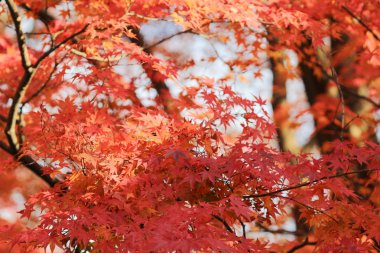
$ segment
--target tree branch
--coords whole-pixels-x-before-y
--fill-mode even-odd
[[[57,69],[59,64],[63,61],[65,57],[64,57],[59,61],[54,63],[54,66],[47,79],[44,83],[39,89],[23,102],[22,103],[21,108],[26,104],[28,103],[36,97],[44,90],[51,79],[52,79],[53,75]]]
[[[365,96],[363,96],[354,92],[347,87],[341,84],[340,86],[344,92],[345,92],[349,95],[357,98],[360,99],[364,100],[368,102],[377,108],[380,108],[380,103],[377,103],[373,100]]]
[[[42,168],[42,166],[37,163],[31,156],[27,155],[21,155],[17,160],[22,164],[47,183],[48,183],[50,187],[52,187],[58,182],[56,179],[52,179],[48,174],[45,174]]]
[[[239,219],[239,221],[242,227],[243,236],[246,240],[246,232],[245,228],[246,226],[243,221]]]
[[[171,39],[179,35],[181,35],[186,33],[197,34],[193,32],[192,29],[186,29],[188,30],[184,30],[171,35],[160,40],[148,46],[144,47],[144,51],[148,51],[162,43]]]
[[[18,109],[25,95],[26,91],[32,80],[35,74],[38,67],[45,58],[46,58],[57,49],[76,36],[82,33],[88,28],[88,23],[79,31],[71,35],[55,46],[51,48],[47,51],[37,60],[35,64],[34,64],[26,70],[18,87],[15,96],[13,97],[13,101],[9,112],[7,125],[5,129],[5,133],[7,137],[10,147],[15,153],[20,149],[20,144],[17,137],[16,128],[18,117]],[[22,53],[25,53],[25,50],[21,50]]]
[[[18,109],[22,100],[24,97],[27,89],[30,84],[32,79],[35,74],[35,70],[34,68],[31,72],[27,71],[24,74],[15,94],[13,98],[12,104],[8,115],[7,124],[5,128],[5,134],[8,140],[9,145],[13,152],[13,153],[17,153],[17,152],[20,148],[20,144],[19,144],[16,131],[16,127],[18,118]]]
[[[0,140],[0,148],[2,149],[9,154],[15,157],[15,159],[19,161],[19,162],[30,170],[35,174],[42,179],[51,187],[52,187],[59,181],[57,180],[52,178],[48,175],[43,172],[42,166],[37,163],[31,156],[27,155],[25,155],[15,154],[13,150]]]
[[[370,169],[358,171],[349,172],[335,175],[333,176],[327,176],[307,182],[287,187],[277,190],[265,193],[248,195],[243,195],[244,200],[245,199],[256,198],[272,196],[276,195],[278,193],[291,190],[300,188],[311,185],[311,184],[320,182],[321,181],[330,179],[337,178],[353,174],[356,174],[364,172],[380,171],[380,167],[376,169]]]
[[[22,61],[22,65],[25,71],[27,72],[31,72],[30,68],[31,66],[31,62],[29,56],[28,50],[27,48],[25,36],[21,28],[21,18],[17,10],[17,6],[13,0],[5,0],[6,3],[10,12],[12,20],[15,26],[17,40],[21,57]]]
[[[227,222],[219,216],[217,215],[212,214],[212,218],[213,217],[222,223],[228,231],[228,232],[233,233],[234,233],[234,232]]]
[[[7,152],[7,153],[12,154],[12,151],[4,142],[0,141],[0,148]]]
[[[42,168],[33,158],[28,155],[23,155],[19,152],[20,148],[20,144],[16,130],[17,124],[22,121],[18,118],[23,115],[18,114],[18,110],[25,96],[25,94],[35,74],[37,69],[44,59],[50,56],[53,52],[76,36],[84,32],[90,24],[87,24],[79,31],[66,38],[58,44],[52,47],[47,51],[33,64],[31,63],[26,43],[25,36],[21,28],[21,18],[17,10],[17,6],[13,0],[6,0],[6,3],[10,12],[12,20],[15,26],[16,33],[19,49],[21,55],[22,65],[24,69],[24,74],[18,86],[15,94],[13,97],[12,102],[6,122],[6,126],[4,130],[6,136],[10,147],[1,142],[0,147],[11,155],[17,160],[41,178],[51,186],[53,186],[57,182],[48,175],[44,174]]]
[[[293,198],[285,196],[277,195],[276,195],[277,197],[287,199],[292,201],[306,208],[325,215],[334,221],[338,224],[339,224],[338,220],[335,219],[335,218],[328,214],[324,211],[311,206],[301,202]]]
[[[363,22],[361,18],[357,17],[349,8],[343,5],[342,8],[343,9],[353,18],[358,21],[360,25],[364,27],[367,31],[371,33],[377,41],[380,41],[380,37],[365,23]]]
[[[5,117],[5,116],[0,114],[0,121],[7,122],[7,117]]]
[[[308,239],[308,237],[300,244],[295,246],[288,251],[286,252],[288,253],[292,253],[306,246],[311,245],[315,245],[318,243],[314,242],[310,242]]]
[[[46,58],[52,53],[60,47],[62,46],[66,43],[71,40],[75,37],[85,32],[89,25],[90,24],[86,24],[82,29],[77,32],[73,33],[73,34],[66,38],[56,45],[52,47],[43,54],[36,62],[33,66],[35,68],[37,68],[42,61]]]

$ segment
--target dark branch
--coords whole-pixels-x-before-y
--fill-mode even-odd
[[[56,45],[52,47],[41,56],[32,67],[37,68],[42,61],[46,58],[50,56],[51,52],[52,53],[60,47],[67,43],[69,41],[73,39],[77,36],[85,32],[89,25],[90,24],[86,24],[82,29],[77,32],[73,33],[73,34],[66,38]]]
[[[4,142],[0,141],[0,148],[7,152],[7,153],[12,154],[12,151]]]
[[[339,224],[338,220],[335,219],[335,218],[328,214],[324,211],[311,206],[301,202],[293,198],[279,195],[275,195],[278,197],[290,200],[306,208],[325,215],[334,221],[338,224]]]
[[[311,185],[312,184],[317,183],[324,180],[327,180],[335,178],[343,177],[348,175],[361,173],[365,172],[380,171],[380,167],[376,169],[372,169],[357,171],[350,172],[339,174],[332,176],[327,176],[307,182],[287,187],[277,190],[265,193],[248,195],[244,195],[243,198],[245,199],[256,198],[272,196],[282,192],[300,188]]]
[[[0,114],[0,121],[7,122],[7,117],[5,117],[5,116]]]
[[[0,147],[11,155],[13,155],[15,159],[19,161],[51,186],[52,186],[57,182],[48,175],[44,174],[42,168],[34,159],[27,155],[23,155],[19,153],[20,149],[20,141],[17,132],[17,126],[21,121],[21,114],[18,114],[18,110],[25,96],[27,90],[35,74],[37,69],[44,59],[48,57],[56,50],[67,42],[71,40],[76,36],[84,32],[87,28],[88,24],[84,26],[81,30],[73,34],[62,41],[58,44],[52,47],[47,51],[33,64],[31,64],[27,47],[26,45],[25,36],[21,28],[21,18],[17,11],[17,6],[13,0],[6,0],[6,3],[9,9],[16,31],[16,35],[21,56],[22,61],[22,65],[24,69],[24,74],[18,86],[15,94],[12,100],[12,104],[10,108],[8,116],[6,120],[6,126],[4,130],[6,136],[9,144],[9,147],[3,143],[0,144]]]
[[[288,251],[286,252],[288,253],[292,253],[306,246],[311,245],[315,245],[318,243],[314,242],[310,242],[308,239],[308,237],[300,244],[295,246]]]
[[[64,60],[64,56],[59,62],[55,62],[54,65],[54,66],[47,79],[41,87],[34,93],[22,103],[22,107],[26,104],[28,103],[36,97],[44,90],[51,79],[52,79],[53,75],[57,69],[58,65]]]
[[[377,41],[380,41],[380,37],[365,23],[363,22],[361,18],[357,17],[349,8],[343,5],[342,8],[343,9],[353,18],[359,22],[359,24],[363,26],[366,30],[372,34]]]
[[[17,40],[21,57],[22,61],[22,65],[24,69],[26,72],[30,72],[31,63],[28,52],[25,36],[21,28],[21,18],[17,10],[17,6],[13,0],[7,0],[5,1],[8,7],[13,22],[15,26]]]
[[[321,64],[316,62],[315,64],[327,79],[337,84],[344,92],[353,97],[364,100],[368,102],[377,108],[380,108],[380,103],[378,103],[368,97],[360,95],[356,93],[351,90],[344,84],[340,82],[338,83],[336,83],[336,78],[330,75]],[[302,54],[307,58],[309,58],[309,56],[305,54],[304,50],[301,50]],[[311,101],[308,102],[313,103],[314,103],[314,97]],[[307,83],[309,82],[305,81],[303,82]],[[313,93],[316,93],[314,90]],[[320,84],[318,87],[321,86]]]
[[[380,108],[380,103],[377,103],[371,99],[365,96],[363,96],[354,92],[347,87],[341,84],[340,86],[344,92],[353,97],[354,97],[364,100],[368,102],[377,108]]]
[[[57,180],[52,178],[48,175],[43,172],[42,166],[37,163],[33,158],[28,155],[25,155],[15,154],[13,150],[4,143],[0,141],[0,148],[2,149],[9,154],[15,157],[15,159],[19,161],[19,162],[30,170],[35,174],[42,179],[51,187],[52,187],[59,181]]]
[[[58,181],[54,179],[53,179],[47,174],[45,174],[42,168],[42,166],[37,163],[33,158],[28,155],[23,155],[18,158],[18,161],[47,183],[48,183],[50,187],[53,187]]]
[[[228,232],[233,233],[234,233],[234,232],[227,222],[219,216],[218,215],[214,215],[213,213],[212,217],[213,217],[222,223],[228,231]]]
[[[246,240],[246,232],[245,228],[246,226],[243,221],[239,219],[239,221],[242,227],[243,236]]]
[[[195,34],[192,30],[193,29],[186,29],[188,30],[184,30],[171,35],[160,40],[146,47],[144,47],[144,50],[150,50],[155,47],[162,43],[171,39],[179,35],[186,34],[186,33],[190,33]]]

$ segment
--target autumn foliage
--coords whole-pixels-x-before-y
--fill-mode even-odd
[[[212,1],[208,0],[108,0],[78,1],[7,0],[0,2],[0,128],[0,252],[35,252],[47,250],[57,252],[367,252],[380,251],[380,147],[377,140],[380,88],[380,6],[378,1],[280,0],[267,1],[241,0]],[[288,82],[297,79],[303,84],[306,107],[290,101],[287,96],[294,92]],[[271,98],[265,99],[249,89],[249,82],[263,83],[269,71]],[[312,132],[305,144],[296,140],[305,114],[313,120]],[[201,60],[185,47],[197,41],[209,45]],[[175,31],[156,39],[143,29],[149,29]],[[179,47],[169,43],[177,38]],[[206,67],[219,66],[207,72]]]

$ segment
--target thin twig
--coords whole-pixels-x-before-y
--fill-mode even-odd
[[[63,40],[59,43],[53,47],[52,47],[43,54],[36,62],[33,66],[34,68],[38,67],[41,62],[46,58],[50,56],[51,52],[52,53],[60,47],[77,36],[85,32],[89,25],[90,24],[86,24],[82,29],[77,32],[74,33],[68,37]]]
[[[286,252],[289,253],[293,253],[298,250],[306,246],[311,245],[315,245],[318,243],[314,242],[310,242],[308,239],[308,237],[300,244],[295,246],[288,251]]]
[[[227,222],[219,216],[217,215],[212,214],[212,218],[213,217],[222,223],[225,227],[230,233],[234,233],[234,232]]]
[[[246,226],[243,221],[239,219],[239,221],[242,227],[243,236],[246,240],[246,232],[245,228]]]
[[[292,201],[306,208],[314,211],[318,213],[320,213],[328,217],[334,221],[338,224],[339,224],[338,220],[335,219],[335,218],[328,214],[324,211],[319,209],[306,204],[299,201],[293,198],[285,196],[277,195],[276,195],[277,197],[287,199]]]
[[[193,34],[197,34],[191,29],[186,29],[188,30],[184,30],[171,35],[160,40],[146,47],[144,47],[145,50],[149,50],[157,46],[162,43],[171,39],[179,35],[185,34],[188,33]]]
[[[380,108],[380,103],[377,103],[373,100],[365,96],[363,96],[352,91],[347,87],[341,84],[340,86],[347,94],[360,99],[364,100],[368,102],[374,106],[378,108]]]
[[[368,97],[364,96],[363,96],[352,91],[344,84],[340,82],[339,83],[339,84],[342,90],[347,93],[347,94],[357,98],[360,99],[364,100],[368,102],[377,108],[380,108],[380,103],[378,103]],[[329,74],[327,72],[323,66],[319,63],[315,63],[318,68],[319,66],[319,69],[328,80],[335,82],[335,79]],[[304,57],[309,57],[302,51],[301,51]]]
[[[357,17],[349,8],[343,5],[342,8],[343,9],[353,18],[359,22],[359,24],[363,26],[366,30],[372,34],[377,41],[380,41],[380,37],[365,23],[363,22],[361,18]]]
[[[364,172],[380,171],[380,167],[376,169],[370,169],[358,171],[348,172],[331,176],[327,176],[307,182],[287,187],[277,190],[265,193],[248,195],[243,195],[244,200],[245,199],[256,198],[272,196],[276,195],[278,193],[291,190],[300,188],[311,185],[311,184],[326,180],[337,178],[353,174],[356,174]]]
[[[26,104],[28,103],[36,97],[45,89],[47,85],[51,80],[53,76],[53,75],[57,69],[59,64],[62,63],[65,58],[64,56],[60,61],[56,61],[54,64],[54,66],[47,79],[41,87],[34,93],[22,103],[21,108]]]

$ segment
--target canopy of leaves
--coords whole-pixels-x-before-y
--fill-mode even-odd
[[[374,252],[380,250],[380,148],[376,139],[380,91],[380,20],[377,12],[380,8],[379,1],[229,0],[222,1],[198,0],[106,0],[78,1],[6,0],[0,3],[0,128],[0,184],[2,212],[20,214],[17,219],[12,220],[0,215],[0,251],[21,250],[29,252],[41,249],[69,252],[294,252],[298,250],[325,252]],[[309,108],[294,117],[286,97],[286,81],[296,78],[302,80]],[[273,78],[273,98],[269,101],[239,91],[239,86],[251,80],[260,81],[269,65]],[[170,40],[181,35],[183,46],[200,39],[209,44],[212,52],[206,59],[198,60],[185,50],[170,50]],[[290,144],[303,113],[314,118],[315,126],[310,141],[303,147]],[[149,26],[158,27],[162,22],[179,31],[150,44],[143,28]],[[203,60],[210,64],[220,63],[227,71],[214,78],[198,70]],[[224,57],[216,46],[232,47],[232,56]],[[294,53],[298,63],[293,65],[289,52]],[[296,224],[294,230],[285,227],[288,222]],[[266,103],[274,109],[273,119]],[[319,151],[310,154],[310,146]],[[22,208],[15,204],[25,202]]]

